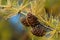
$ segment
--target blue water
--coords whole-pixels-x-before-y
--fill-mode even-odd
[[[14,26],[12,27],[14,27],[16,32],[21,32],[25,29],[23,29],[23,25],[20,20],[21,17],[25,15],[19,14],[18,14],[14,16],[10,18],[9,17],[9,22],[12,23],[10,24]]]

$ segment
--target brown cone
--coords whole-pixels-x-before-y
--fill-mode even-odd
[[[43,27],[38,28],[40,27],[35,27],[33,28],[32,29],[32,34],[36,36],[41,37],[45,35],[45,31]]]

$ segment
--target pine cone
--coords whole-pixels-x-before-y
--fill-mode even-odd
[[[29,26],[26,20],[26,18],[22,17],[21,20],[22,24],[26,26]]]
[[[39,27],[39,25],[37,25],[37,26],[32,28],[32,31],[31,31],[33,35],[40,37],[44,36],[46,31],[45,30],[43,27]]]
[[[28,13],[27,16],[27,20],[29,24],[29,25],[34,27],[36,25],[37,21],[37,17],[36,17],[30,13]]]

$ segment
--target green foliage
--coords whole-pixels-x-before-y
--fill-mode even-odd
[[[1,0],[1,5],[7,5],[7,0]]]
[[[7,21],[3,19],[1,19],[0,22],[0,40],[10,40],[12,36],[13,31],[11,26],[8,21]]]

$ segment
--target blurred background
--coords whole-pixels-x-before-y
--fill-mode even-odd
[[[28,0],[0,0],[0,40],[44,40],[43,38],[41,39],[41,37],[39,38],[39,37],[36,37],[32,35],[30,31],[31,28],[30,27],[29,28],[27,27],[25,28],[25,26],[21,23],[20,19],[21,17],[27,17],[21,13],[17,12],[16,9],[19,9],[19,8],[22,4],[25,5],[25,2],[28,1]],[[53,13],[52,15],[56,16],[57,15],[60,16],[60,9],[59,8],[60,8],[60,0],[46,0],[46,3],[45,3],[45,8],[49,10],[49,13],[51,13],[51,10],[55,12],[52,12]],[[8,18],[7,20],[5,20],[8,17],[8,15],[13,14],[11,17]],[[27,12],[25,12],[25,10],[23,10],[23,13],[27,14]],[[27,4],[28,4],[30,1],[32,1],[32,0],[29,0],[29,2]],[[12,8],[10,9],[10,7],[9,6],[11,6]],[[27,8],[31,8],[29,7],[30,5]],[[15,15],[14,13],[16,13]],[[56,40],[58,40],[57,38]],[[6,8],[6,9],[3,8]],[[39,1],[37,0],[37,1]],[[54,7],[54,6],[56,6]],[[24,3],[23,2],[24,2]],[[11,6],[12,5],[12,6]],[[7,9],[7,10],[6,10]],[[9,10],[8,9],[9,9]],[[5,17],[6,16],[6,17]]]

